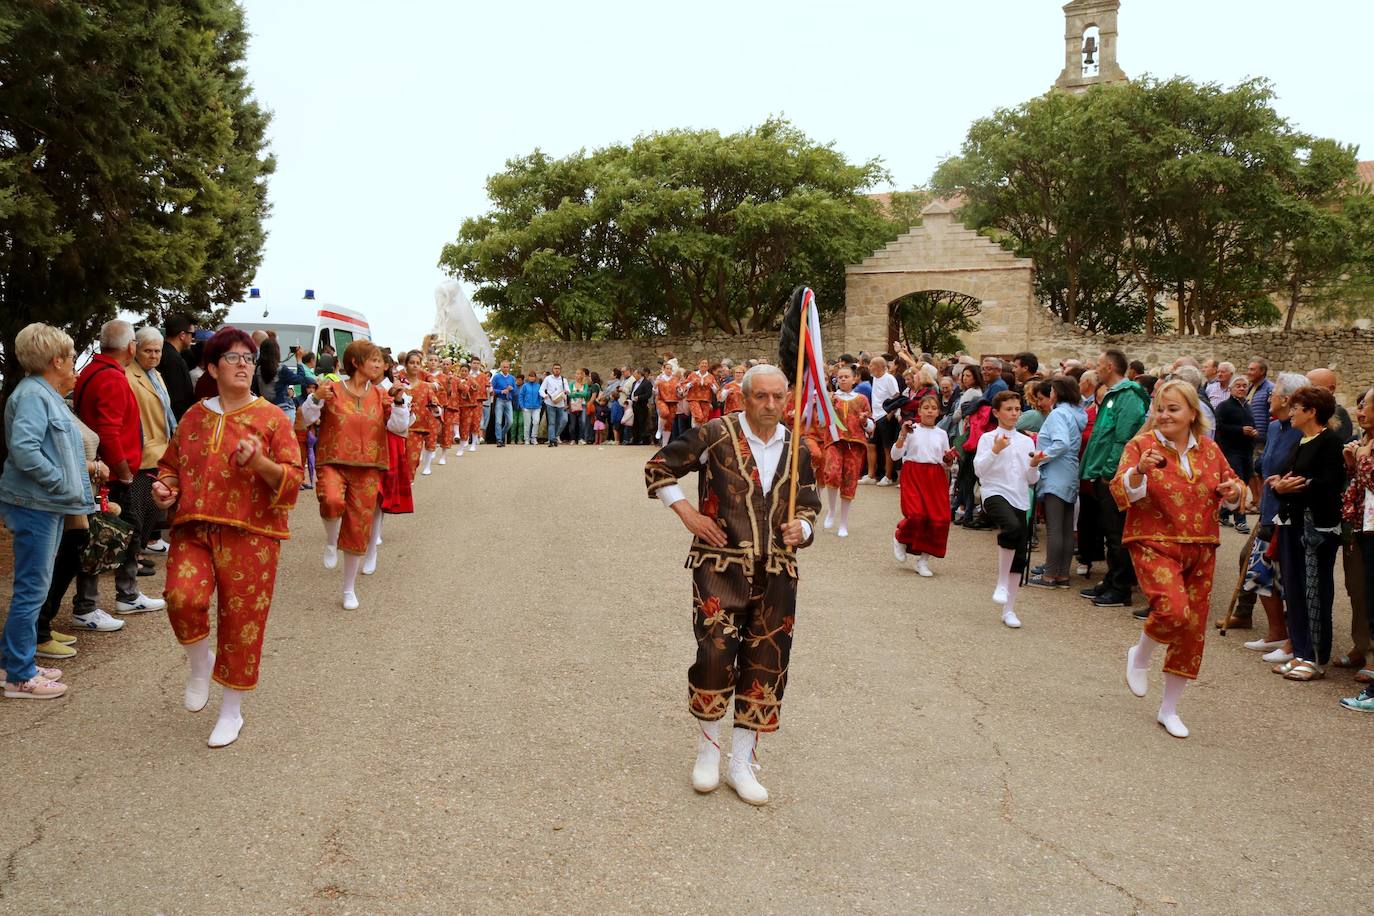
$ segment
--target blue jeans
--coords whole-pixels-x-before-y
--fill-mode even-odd
[[[477,433],[478,441],[484,441],[489,420],[491,415],[492,403],[485,403],[482,405],[481,424]]]
[[[547,424],[547,442],[556,443],[567,421],[567,408],[545,405]]]
[[[3,631],[3,661],[7,682],[18,683],[35,677],[36,623],[51,584],[55,559],[63,528],[63,514],[0,503],[5,523],[13,535],[14,572],[11,603]]]
[[[506,433],[510,429],[513,418],[513,410],[511,401],[498,399],[494,403],[496,416],[495,423],[495,435],[498,443],[504,443],[506,439]]]

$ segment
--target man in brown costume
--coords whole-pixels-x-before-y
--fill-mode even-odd
[[[756,776],[756,734],[777,730],[792,640],[797,582],[796,548],[810,545],[820,502],[808,451],[799,453],[796,519],[788,520],[792,437],[781,421],[787,394],[787,380],[778,368],[760,364],[744,375],[744,412],[709,421],[662,448],[646,465],[647,492],[674,510],[694,536],[686,566],[693,570],[694,629],[698,644],[696,660],[688,671],[690,712],[698,719],[701,733],[692,786],[701,793],[713,791],[720,782],[719,722],[734,704],[732,752],[725,779],[743,801],[765,805],[769,795]],[[698,508],[692,508],[678,481],[691,471],[699,473]]]

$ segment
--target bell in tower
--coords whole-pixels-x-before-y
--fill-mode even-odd
[[[1124,82],[1128,79],[1117,63],[1117,19],[1121,0],[1072,0],[1063,7],[1066,19],[1065,42],[1065,65],[1053,88],[1073,92],[1081,92],[1094,85]]]

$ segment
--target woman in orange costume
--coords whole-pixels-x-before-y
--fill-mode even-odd
[[[839,389],[835,396],[835,410],[840,429],[840,439],[826,445],[824,471],[820,482],[828,498],[827,513],[823,524],[828,530],[836,524],[836,498],[840,500],[837,535],[842,538],[848,537],[847,520],[867,455],[868,436],[874,428],[869,400],[865,396],[853,391],[856,380],[854,370],[846,365],[838,371],[837,382]]]
[[[472,444],[480,417],[480,402],[477,398],[478,382],[472,377],[469,365],[461,362],[457,368],[458,374],[451,386],[451,399],[455,406],[458,422],[456,431],[455,456],[461,456]]]
[[[386,369],[382,351],[368,340],[355,340],[345,351],[341,362],[346,377],[339,381],[323,381],[315,393],[299,405],[310,423],[318,418],[320,429],[317,445],[317,493],[326,533],[324,567],[332,570],[338,563],[338,550],[343,549],[343,608],[357,609],[356,578],[366,554],[379,535],[380,515],[378,511],[382,476],[389,466],[387,431],[403,436],[410,426],[409,398],[399,386],[390,396],[379,384]]]
[[[434,459],[436,441],[439,435],[440,418],[436,413],[438,405],[436,384],[428,379],[432,377],[422,369],[423,356],[419,350],[410,350],[404,357],[405,374],[407,381],[405,391],[410,397],[411,424],[407,434],[407,463],[412,479],[419,469],[419,476],[428,476],[432,473],[431,466]]]
[[[1140,641],[1127,652],[1126,679],[1131,692],[1140,698],[1146,695],[1150,657],[1157,646],[1166,645],[1164,698],[1156,719],[1173,737],[1186,738],[1189,732],[1177,713],[1177,705],[1187,681],[1197,678],[1202,655],[1219,533],[1219,509],[1237,509],[1245,491],[1216,443],[1205,436],[1206,426],[1195,387],[1175,379],[1156,387],[1150,421],[1145,430],[1127,443],[1111,486],[1113,497],[1126,514],[1122,541],[1127,548],[1151,608]]]
[[[674,370],[665,363],[661,374],[655,379],[655,404],[659,420],[659,429],[655,438],[663,444],[667,444],[671,436],[679,398],[680,370]]]
[[[178,641],[184,646],[191,669],[184,696],[184,706],[195,713],[207,705],[211,677],[224,687],[222,705],[207,744],[219,748],[235,741],[242,726],[242,695],[257,686],[266,620],[270,609],[281,540],[288,538],[288,520],[304,476],[291,421],[274,406],[251,391],[257,347],[247,333],[231,327],[219,330],[205,345],[203,363],[217,385],[218,395],[196,403],[182,418],[174,438],[159,462],[152,498],[161,509],[174,509],[165,594],[170,622]],[[209,601],[218,592],[216,651],[209,649]]]
[[[434,398],[438,406],[435,419],[436,430],[435,449],[438,455],[437,464],[445,465],[448,450],[452,442],[452,433],[446,418],[449,407],[450,367],[448,361],[441,361],[437,355],[431,353],[427,359],[428,368],[425,379],[432,383],[436,390]]]
[[[742,381],[745,370],[744,365],[736,365],[733,369],[733,377],[721,388],[722,415],[742,412],[744,405],[742,387]]]
[[[713,401],[718,389],[718,383],[715,376],[710,370],[709,360],[703,359],[699,361],[697,370],[687,377],[686,393],[692,426],[701,426],[709,420]]]

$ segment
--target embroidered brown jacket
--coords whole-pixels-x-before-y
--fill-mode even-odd
[[[786,432],[782,454],[769,491],[764,493],[758,469],[736,414],[705,422],[662,448],[646,464],[646,485],[650,498],[658,498],[659,490],[678,483],[684,475],[698,471],[698,511],[716,520],[728,537],[727,546],[718,548],[694,537],[686,566],[694,569],[709,561],[721,572],[731,563],[739,563],[747,576],[753,576],[759,562],[765,571],[797,577],[795,550],[783,546],[779,530],[787,520],[792,443],[790,430]],[[814,529],[820,502],[809,454],[804,448],[799,455],[796,515]]]

